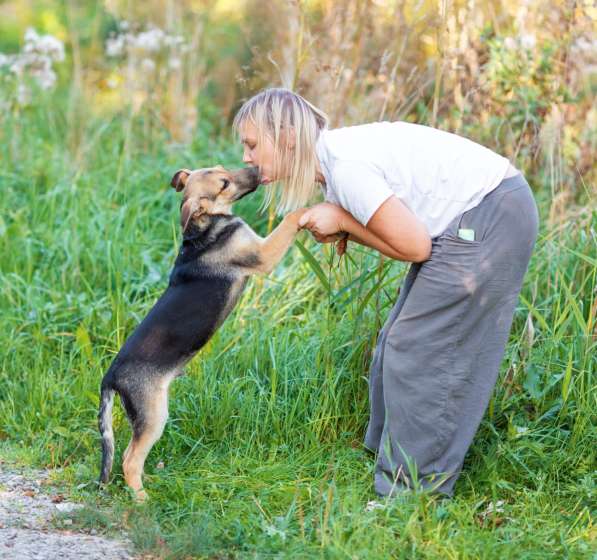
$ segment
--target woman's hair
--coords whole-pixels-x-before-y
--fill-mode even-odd
[[[278,212],[286,212],[306,205],[313,195],[316,188],[316,176],[317,164],[316,143],[320,133],[328,124],[327,115],[298,94],[284,88],[270,88],[262,91],[244,103],[234,118],[233,127],[238,135],[244,122],[250,121],[257,130],[257,143],[262,146],[265,137],[269,136],[273,142],[274,152],[274,172],[279,175],[281,169],[288,173],[277,208]],[[295,137],[294,149],[289,148],[288,133],[293,129]],[[274,189],[268,189],[265,204],[269,204],[273,199]]]

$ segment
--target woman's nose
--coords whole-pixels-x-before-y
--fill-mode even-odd
[[[248,150],[244,150],[243,155],[243,162],[246,164],[251,164],[253,163],[252,159]]]

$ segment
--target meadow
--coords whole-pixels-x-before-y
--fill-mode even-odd
[[[104,23],[93,28],[99,39],[67,42],[68,67],[58,70],[56,88],[32,86],[28,103],[20,101],[6,80],[0,140],[0,322],[0,462],[56,470],[55,477],[68,495],[86,506],[72,517],[76,526],[111,534],[127,531],[139,553],[159,558],[472,558],[526,559],[595,558],[596,408],[597,216],[594,185],[595,138],[589,99],[565,81],[569,98],[546,87],[550,78],[565,71],[537,63],[517,91],[514,63],[495,41],[483,68],[495,88],[485,106],[450,104],[433,84],[405,106],[384,94],[377,101],[387,115],[457,130],[508,155],[527,173],[541,212],[540,234],[519,300],[498,383],[451,500],[414,492],[368,512],[365,504],[376,497],[372,485],[374,458],[361,446],[368,415],[367,371],[375,341],[407,267],[352,244],[341,260],[330,246],[317,245],[304,233],[271,276],[252,280],[232,315],[171,388],[170,415],[164,435],[147,458],[145,482],[150,500],[136,505],[123,484],[120,462],[130,431],[119,405],[115,406],[116,464],[110,486],[97,489],[100,447],[96,424],[99,382],[120,346],[165,287],[180,239],[178,220],[179,195],[168,185],[172,172],[181,167],[240,166],[240,146],[229,130],[229,115],[240,99],[222,99],[218,80],[196,87],[184,79],[178,92],[192,107],[192,128],[184,128],[171,90],[160,99],[116,96],[94,73],[85,74],[86,60],[110,34]],[[235,211],[265,235],[278,220],[259,192],[239,202]],[[372,107],[376,88],[360,91],[354,79],[346,87],[356,107]],[[336,110],[334,123],[353,122],[364,115]],[[561,116],[561,135],[544,139]],[[90,85],[103,88],[101,96],[87,97]],[[550,56],[557,61],[558,43],[553,39]],[[254,79],[268,80],[256,64]],[[216,71],[206,62],[205,76]]]

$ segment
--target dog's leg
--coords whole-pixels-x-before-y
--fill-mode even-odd
[[[282,221],[270,234],[267,238],[261,240],[258,251],[259,264],[254,267],[254,271],[266,274],[270,273],[282,258],[289,248],[299,230],[298,225],[298,221],[306,209],[301,209],[290,213],[285,216]]]
[[[137,500],[142,501],[148,497],[143,489],[142,479],[144,464],[148,454],[153,446],[161,436],[168,416],[168,382],[160,386],[155,388],[154,392],[144,400],[143,409],[133,423],[133,434],[123,458],[123,471],[127,485],[135,491]]]
[[[123,464],[127,462],[127,458],[131,450],[132,445],[133,441],[133,437],[131,437],[131,440],[130,440],[128,445],[123,454]]]

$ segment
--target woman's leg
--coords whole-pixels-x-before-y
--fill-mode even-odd
[[[420,266],[400,313],[386,332],[381,363],[385,417],[376,466],[375,487],[379,494],[388,495],[413,485],[415,473],[423,487],[451,494],[467,451],[478,428],[496,381],[511,325],[514,310],[537,233],[537,209],[530,189],[524,180],[519,176],[504,181],[476,207],[453,221],[444,234],[434,240],[431,258]],[[475,229],[476,241],[465,241],[456,236],[459,228]]]
[[[371,451],[376,452],[379,446],[385,418],[385,405],[383,395],[382,365],[383,361],[384,349],[388,331],[397,318],[416,277],[420,267],[419,263],[413,263],[410,268],[402,284],[398,298],[390,312],[382,329],[379,334],[370,369],[369,384],[370,417],[364,443],[365,447]]]

